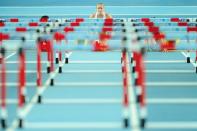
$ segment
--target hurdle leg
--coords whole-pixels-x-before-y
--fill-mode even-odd
[[[133,58],[132,62],[131,66],[132,64],[132,73],[135,73],[136,71],[136,57],[135,59],[136,55],[136,52],[133,52],[132,54]]]
[[[22,112],[23,112],[21,107],[19,107],[18,110],[18,128],[23,128],[24,124],[24,122]]]
[[[23,49],[21,48],[19,48],[19,62],[20,60],[19,69],[19,83],[20,81],[19,85],[21,86],[21,96],[20,96],[23,103],[26,103],[27,99],[26,101],[26,96],[27,92],[25,86],[26,76],[25,69],[26,71],[25,64],[25,53]]]
[[[25,94],[24,96],[25,92],[24,93],[25,89],[25,57],[24,50],[21,48],[19,48],[19,62],[20,60],[19,67],[19,79],[18,94],[18,119],[19,117],[18,122],[18,126],[19,128],[23,128],[23,109],[22,111],[24,104],[24,98]]]
[[[138,53],[140,54],[137,54],[136,61],[138,62],[136,62],[138,67],[137,69],[138,73],[138,77],[137,90],[137,96],[138,102],[140,106],[140,127],[143,128],[145,127],[146,120],[147,114],[146,103],[145,96],[146,98],[145,93],[145,71],[144,73],[145,69],[144,64],[143,57],[142,53]]]
[[[123,122],[124,128],[128,128],[129,126],[129,110],[128,112],[129,108],[129,101],[128,86],[128,79],[127,74],[128,76],[127,72],[128,73],[127,65],[127,61],[126,50],[123,50],[122,53],[122,61],[123,59],[122,63],[122,67],[123,83],[123,109],[124,107],[123,112]]]
[[[197,51],[196,49],[196,53],[195,62],[195,71],[197,74]]]
[[[37,103],[41,104],[42,102],[42,96],[41,91],[41,87],[38,87],[37,91],[38,89],[37,93],[38,91],[38,96]]]
[[[3,58],[1,54],[0,55],[0,64],[2,64],[2,60]]]
[[[59,53],[57,51],[55,55],[56,56],[55,61],[56,64],[59,64],[59,60],[58,56],[59,58]]]
[[[49,43],[49,55],[50,69],[50,79],[51,77],[50,82],[50,86],[54,86],[54,71],[53,58],[54,57],[52,44],[53,43]]]
[[[190,63],[190,53],[191,52],[187,51],[187,63]]]
[[[144,106],[140,111],[140,126],[143,130],[144,129],[146,124],[147,118],[146,120],[147,116],[147,110]]]
[[[132,59],[134,59],[133,56],[133,52],[131,52],[130,61],[130,62],[132,65],[134,60]]]
[[[7,127],[7,120],[6,122],[7,116],[7,112],[5,108],[1,108],[1,125],[2,129],[6,129]]]
[[[62,52],[59,52],[59,71],[57,72],[62,73]]]
[[[3,129],[7,128],[7,124],[6,121],[7,117],[6,102],[6,68],[4,59],[5,55],[5,49],[3,48],[0,49],[1,63],[1,67],[0,65],[1,69],[1,73],[0,75],[1,75],[0,79],[1,85],[1,117],[0,122],[1,120],[1,126]]]
[[[50,54],[51,53],[47,52],[47,72],[49,75],[50,71]]]
[[[65,52],[65,64],[68,64],[69,62],[69,58],[72,53],[73,52]]]
[[[41,58],[41,48],[39,43],[37,46],[37,90],[38,98],[37,103],[39,103],[39,105],[42,101],[41,91],[42,81],[42,76],[41,69],[42,71]]]
[[[69,60],[68,53],[66,51],[65,56],[65,64],[68,64]]]

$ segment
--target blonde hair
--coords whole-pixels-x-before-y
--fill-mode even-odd
[[[103,3],[97,3],[97,7],[99,5],[105,6],[104,5]]]

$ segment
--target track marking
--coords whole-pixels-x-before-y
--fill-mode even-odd
[[[71,60],[70,59],[69,64],[121,64],[120,61],[114,60],[98,60],[94,61],[88,60],[80,60],[82,61],[78,60]],[[149,64],[154,63],[158,63],[159,65],[159,63],[163,64],[176,63],[185,63],[185,61],[183,60],[145,60],[145,63],[151,63]],[[20,62],[17,61],[8,61],[5,63],[10,64],[15,64]],[[35,64],[38,62],[34,61],[28,61],[28,60],[24,63],[29,64]],[[47,63],[47,61],[41,61],[41,63]]]
[[[31,110],[37,101],[38,95],[37,93],[36,93],[31,100],[30,103],[27,104],[24,108],[22,114],[22,115],[24,119],[26,115],[27,117],[27,115]],[[45,91],[50,84],[51,77],[55,78],[54,77],[58,74],[58,68],[57,68],[54,73],[54,75],[50,76],[46,81],[43,87],[42,86],[41,94]],[[12,124],[7,130],[8,131],[15,131],[15,130],[18,126],[18,119],[15,119]]]
[[[136,17],[143,16],[166,16],[164,17],[169,16],[184,16],[182,15],[189,16],[196,16],[196,13],[190,14],[192,13],[187,14],[189,13],[182,14],[184,13],[179,14],[181,13],[174,14],[176,13],[171,14],[167,13],[159,14],[155,13],[153,14],[154,13],[146,14],[140,13],[130,14],[132,13],[127,14],[123,13],[125,14],[113,14],[113,16],[138,16]],[[87,17],[91,14],[65,14],[55,13],[53,14],[51,13],[46,14],[49,16],[65,16],[63,17],[68,16],[70,17],[71,15],[72,17],[75,16],[87,16]],[[18,14],[20,13],[15,14],[11,14],[5,13],[7,14],[0,14],[0,15],[4,17],[9,16],[41,16],[43,15],[39,13],[37,14],[32,14],[34,13],[28,14]]]
[[[183,122],[147,122],[147,124],[146,128],[149,129],[188,129],[186,130],[191,129],[197,129],[197,121],[189,121],[191,122],[185,121],[181,121]]]
[[[94,7],[96,6],[1,6],[1,8],[21,8],[19,9],[24,8],[32,8],[30,9],[35,8],[43,8],[41,9],[46,8],[56,8],[54,9],[59,8],[66,8],[64,7],[68,8],[79,7],[83,8],[84,7],[85,8],[90,7]],[[166,8],[167,7],[174,8],[173,4],[172,6],[151,6],[147,5],[149,6],[107,6],[107,8],[116,7],[117,9],[117,7],[121,8],[126,7],[124,8],[129,7],[134,7],[138,8],[143,7],[141,8],[147,7],[151,7],[149,8],[155,7],[159,8],[163,7]],[[196,7],[197,9],[197,6],[192,5],[190,6],[176,6],[176,8],[180,8],[178,7],[185,8]]]
[[[160,81],[162,82],[146,82],[146,85],[149,86],[153,87],[154,86],[160,86],[165,87],[163,86],[168,87],[179,87],[182,86],[180,87],[184,86],[186,87],[193,86],[197,86],[197,82],[180,82],[182,81],[178,82],[164,82]]]
[[[79,129],[86,128],[103,129],[105,128],[110,129],[118,129],[123,128],[123,124],[122,126],[121,122],[26,122],[25,125],[28,129]]]
[[[43,104],[75,104],[120,104],[122,103],[122,99],[118,98],[43,98]],[[150,104],[197,104],[197,98],[147,98],[147,103]],[[6,100],[8,104],[16,104],[18,103],[17,99],[8,99]],[[36,103],[33,104],[37,104],[37,101]],[[0,102],[1,104],[1,99]]]
[[[112,70],[108,69],[110,70],[65,70],[61,73],[121,73],[121,71],[119,70]],[[194,70],[178,70],[174,69],[176,70],[146,70],[145,73],[166,73],[164,74],[169,73],[194,73]],[[9,74],[10,72],[10,74],[14,73],[12,74],[16,74],[19,72],[16,70],[7,70],[6,73]],[[36,70],[26,70],[26,73],[35,73],[38,71]],[[42,70],[41,72],[44,74],[45,73],[47,73],[47,71]],[[1,74],[1,70],[0,72]]]
[[[122,87],[122,83],[120,82],[92,82],[86,81],[88,82],[76,82],[78,83],[74,82],[56,82],[55,86],[62,87],[60,88],[75,87],[90,87],[94,86],[101,87],[106,87],[108,86],[116,88],[118,87]],[[146,86],[151,87],[183,87],[187,88],[192,87],[197,88],[197,82],[165,82],[159,81],[161,82],[146,82]],[[13,82],[8,82],[7,85],[8,87],[7,88],[11,87],[15,88],[18,84],[19,83]],[[29,87],[35,87],[36,85],[36,83],[27,82],[26,85]],[[0,84],[1,86],[1,82]]]
[[[5,57],[6,61],[8,59],[16,54],[16,52],[14,52],[9,55]]]

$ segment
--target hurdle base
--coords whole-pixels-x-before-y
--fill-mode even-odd
[[[137,95],[137,97],[136,102],[139,103],[140,103],[140,95]]]
[[[65,58],[65,64],[68,64],[69,60],[68,58]]]
[[[140,126],[143,130],[145,128],[146,120],[147,119],[143,118],[140,120]]]
[[[143,56],[146,54],[146,48],[144,46],[143,49],[142,47],[140,51]]]
[[[43,96],[39,95],[37,101],[37,103],[41,104],[42,102],[42,97]]]
[[[137,79],[134,80],[134,85],[137,86]]]
[[[129,119],[128,118],[124,118],[123,120],[124,126],[124,128],[128,128],[129,126]]]
[[[132,68],[132,73],[135,73],[135,67]]]
[[[121,71],[122,69],[122,73],[124,73],[124,67],[122,67]]]
[[[59,67],[59,71],[57,72],[62,73],[62,67]]]
[[[56,65],[57,64],[59,64],[59,59],[57,57],[55,60]]]
[[[6,129],[7,127],[6,120],[5,119],[1,119],[1,125],[2,129]]]
[[[54,79],[51,79],[50,82],[50,86],[54,86]]]
[[[132,64],[134,60],[133,61],[133,57],[130,58],[130,63]]]
[[[25,95],[22,95],[22,100],[24,104],[27,102],[26,97]]]
[[[23,128],[23,119],[20,118],[18,121],[18,126],[19,128]]]
[[[47,67],[47,72],[49,75],[50,71],[50,67]]]
[[[197,67],[195,67],[195,71],[197,74]]]
[[[187,57],[187,63],[190,63],[190,57]]]

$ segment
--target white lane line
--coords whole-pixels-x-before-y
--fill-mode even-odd
[[[15,52],[14,52],[9,55],[5,57],[6,60],[15,55],[17,53]],[[6,61],[6,63],[7,63],[7,62]]]
[[[12,87],[17,88],[15,87],[19,84],[16,82],[7,82],[6,85],[7,87],[6,88]],[[28,87],[36,87],[37,86],[35,82],[27,82],[26,85]],[[1,82],[0,85],[1,87]]]
[[[56,8],[54,9],[59,8],[72,8],[76,7],[81,8],[94,7],[96,6],[70,6],[72,5],[66,6],[60,6],[62,5],[58,6],[54,6],[54,5],[52,6],[1,6],[1,8],[21,8],[19,9],[24,8],[31,8],[29,9],[38,8],[43,8],[41,9],[48,8]],[[131,7],[136,8],[134,7],[138,8],[142,8],[146,7],[150,8],[154,7],[159,8],[163,7],[161,8],[171,7],[169,8],[174,8],[174,6],[167,6],[169,5],[163,6],[159,6],[157,5],[153,6],[149,5],[145,6],[137,6],[133,5],[132,7],[132,5],[126,6],[122,6],[112,5],[110,6],[110,5],[106,7],[108,8],[115,7],[124,8]],[[176,8],[182,7],[181,8],[196,7],[197,9],[197,6],[193,5],[189,6],[176,6]]]
[[[76,82],[78,83],[74,82],[57,82],[56,80],[55,86],[58,87],[56,86],[61,87],[66,87],[64,88],[68,87],[72,86],[72,87],[74,86],[85,87],[83,86],[88,87],[96,86],[103,87],[112,86],[117,87],[115,86],[121,87],[122,85],[122,83],[120,82]],[[7,85],[7,87],[13,87],[15,88],[18,83],[16,82],[9,82],[5,85]],[[36,83],[27,83],[25,84],[29,87],[35,87],[36,85]],[[0,84],[1,86],[1,82]]]
[[[172,122],[170,121],[168,122],[147,122],[146,128],[149,129],[188,129],[186,130],[191,129],[197,129],[197,121],[182,121],[180,122],[176,121],[178,122],[172,121]]]
[[[25,127],[29,129],[81,129],[85,128],[90,129],[90,128],[95,129],[118,129],[123,128],[123,124],[122,126],[121,122],[25,122]]]
[[[122,71],[118,70],[63,70],[62,74],[63,73],[119,73]],[[14,73],[12,74],[17,73],[19,72],[16,70],[9,70],[5,72],[8,73]],[[36,70],[26,70],[26,73],[35,73],[38,71]],[[47,73],[47,71],[42,70],[41,72],[43,73]],[[1,74],[1,70],[0,72]]]
[[[57,81],[56,86],[64,86],[62,87],[69,86],[100,86],[98,87],[102,86],[100,87],[105,86],[103,87],[110,86],[117,86],[121,87],[122,86],[122,82],[76,82],[78,83],[74,82],[58,82]]]
[[[170,73],[194,73],[194,70],[175,70],[177,69],[171,70],[160,70],[154,69],[156,70],[146,70],[145,73],[162,73],[160,74],[164,73],[164,74],[168,73],[172,74]]]
[[[186,86],[184,87],[195,86],[193,87],[197,86],[197,82],[183,82],[179,81],[181,82],[147,82],[146,85],[150,87],[159,86],[163,86],[168,87],[166,86],[171,87],[179,87],[182,86],[180,87],[184,86],[182,87]]]
[[[130,114],[131,119],[130,123],[131,121],[132,130],[135,131],[141,131],[140,126],[139,117],[138,113],[139,114],[137,105],[136,100],[135,93],[133,92],[135,92],[132,81],[131,74],[131,73],[127,73],[128,81],[128,90],[129,94],[130,108],[131,116]],[[127,64],[126,64],[128,71],[129,72],[131,72],[130,67],[131,67],[129,61],[128,63],[129,59],[128,60],[129,56],[127,52],[126,56],[127,60],[126,58]]]
[[[148,104],[197,104],[197,98],[148,98],[147,101]]]
[[[181,13],[182,14],[178,13],[171,13],[173,14],[165,13],[148,13],[150,14],[142,13],[135,13],[131,14],[133,13],[115,14],[114,12],[113,16],[137,16],[137,17],[141,15],[142,16],[166,16],[164,17],[169,16],[184,16],[182,15],[189,16],[196,16],[196,13],[183,13],[185,14]],[[35,14],[32,13],[28,14],[23,14],[25,13],[21,14],[17,13],[18,14],[12,14],[14,13],[10,14],[6,13],[7,14],[0,14],[0,15],[4,17],[9,16],[41,16],[45,14],[46,13],[42,14],[40,12]],[[51,16],[64,16],[64,17],[68,16],[73,18],[73,16],[87,16],[87,17],[91,14],[73,14],[75,13],[71,14],[64,14],[66,13],[62,14],[58,13],[59,14],[55,13],[49,13],[46,15]]]
[[[121,70],[109,70],[111,69],[107,70],[79,70],[75,69],[77,70],[63,70],[62,74],[63,73],[121,73]],[[160,70],[154,69],[156,70],[146,70],[145,73],[194,73],[194,70],[175,70],[177,69],[173,70]],[[7,70],[6,73],[10,74],[14,73],[12,74],[18,73],[18,70]],[[26,73],[35,73],[38,71],[36,70],[26,70]],[[43,73],[48,73],[44,70],[40,71]],[[1,74],[1,70],[0,72]]]
[[[6,64],[18,64],[20,62],[18,61],[6,61]],[[26,60],[25,63],[28,64],[37,64],[37,61],[32,61]],[[47,63],[47,61],[41,61],[42,65],[43,64]]]
[[[108,86],[116,88],[117,87],[122,87],[122,82],[88,82],[90,81],[84,82],[57,82],[56,80],[55,86],[58,87],[66,88],[69,87],[73,87],[77,86],[78,87],[90,87],[94,88],[94,86],[99,87],[108,87]],[[146,86],[151,87],[187,87],[185,88],[192,87],[197,88],[197,82],[164,82],[160,81],[162,82],[148,82],[147,81]],[[15,82],[8,82],[7,85],[8,89],[10,87],[14,87],[14,88],[19,84]],[[29,87],[35,87],[36,85],[36,83],[27,82],[26,85]],[[0,84],[1,86],[1,82]]]
[[[163,64],[176,63],[185,63],[185,61],[183,60],[145,60],[145,63],[158,63],[159,65],[159,63]]]
[[[28,105],[25,106],[22,112],[22,114],[23,118],[25,118],[29,112],[30,112],[34,105],[34,103],[36,103],[37,102],[38,94],[36,93],[31,100],[29,104],[28,102]],[[51,77],[55,78],[54,77],[58,74],[58,68],[57,68],[54,73],[54,75],[51,75],[46,81],[43,87],[42,86],[41,94],[46,90],[50,83]],[[18,126],[18,119],[15,119],[12,124],[7,130],[8,131],[15,131],[15,130]]]
[[[70,98],[66,99],[64,98],[43,98],[43,104],[120,104],[122,103],[122,99],[114,98],[105,98],[107,99],[101,98]],[[15,104],[17,103],[17,99],[8,99],[6,100],[8,104]],[[1,104],[1,99],[0,102]]]
[[[62,105],[63,104],[120,104],[122,103],[122,99],[118,98],[105,98],[107,99],[101,98],[44,98],[43,100],[43,104],[58,104]],[[197,104],[197,98],[148,98],[147,101],[148,104],[180,104]],[[16,99],[8,99],[6,100],[7,104],[17,104],[18,102],[18,100]],[[1,99],[0,102],[1,104]],[[34,103],[35,104],[38,102]]]
[[[69,64],[120,64],[120,61],[114,60],[97,60],[93,61],[89,60],[71,60],[70,59]],[[154,63],[168,64],[171,63],[185,63],[185,61],[183,60],[145,60],[145,63],[151,63],[149,64]],[[29,64],[35,64],[38,62],[36,61],[28,61],[28,60],[24,63]],[[10,64],[15,64],[20,62],[17,61],[8,61],[5,63]],[[41,63],[47,63],[47,61],[41,61]]]

